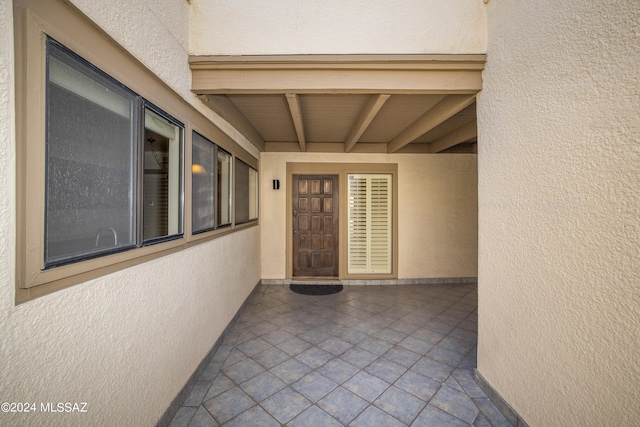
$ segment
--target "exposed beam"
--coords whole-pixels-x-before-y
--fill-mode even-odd
[[[238,69],[243,68],[253,68],[257,66],[261,68],[306,68],[310,66],[314,68],[333,68],[350,69],[375,68],[396,69],[400,68],[439,69],[469,69],[474,68],[482,70],[486,61],[486,54],[311,54],[291,55],[190,55],[189,64],[193,67],[209,68],[213,67]]]
[[[394,153],[427,132],[473,103],[475,100],[475,95],[449,95],[434,106],[401,132],[389,142],[387,149],[388,153]]]
[[[344,144],[344,152],[350,152],[382,107],[391,95],[381,94],[376,96],[374,95],[371,96],[351,130]]]
[[[287,93],[286,96],[290,111],[293,121],[301,151],[304,152],[306,151],[306,142],[305,137],[304,126],[302,116],[301,108],[298,95],[291,93]]]
[[[277,94],[294,92],[300,94],[332,93],[337,94],[374,94],[378,93],[401,94],[440,94],[444,93],[475,94],[482,89],[481,71],[471,70],[431,70],[426,72],[418,70],[404,70],[400,71],[388,70],[352,70],[343,74],[329,70],[250,70],[239,72],[235,70],[192,70],[192,91],[197,94]]]
[[[307,94],[311,93],[412,94],[447,93],[472,94],[482,89],[482,73],[486,59],[486,55],[290,55],[248,56],[191,56],[189,62],[192,73],[192,91],[198,94],[287,93]]]
[[[436,140],[430,143],[431,151],[433,153],[443,151],[456,145],[469,140],[477,136],[477,121],[473,120],[467,124]]]
[[[311,153],[344,153],[344,143],[307,142],[306,147],[306,152]],[[300,148],[298,142],[265,142],[265,152],[299,152]],[[386,154],[386,144],[376,143],[357,143],[351,153],[367,153]],[[414,152],[428,153],[428,144],[414,144],[421,151],[411,151]]]
[[[205,95],[201,97],[204,100],[208,107],[219,115],[242,134],[261,151],[265,151],[265,142],[262,137],[246,117],[227,96],[221,95]]]

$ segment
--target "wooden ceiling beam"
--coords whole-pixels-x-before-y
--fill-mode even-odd
[[[199,94],[280,94],[284,93],[313,94],[331,93],[336,94],[377,94],[381,93],[398,94],[441,94],[445,93],[474,94],[482,89],[481,71],[471,70],[434,70],[425,72],[417,70],[397,71],[391,70],[349,71],[342,74],[328,70],[250,70],[239,72],[235,70],[218,70],[210,71],[192,70],[192,92]]]
[[[473,95],[450,95],[446,97],[434,106],[401,132],[388,143],[387,150],[388,153],[394,153],[427,132],[473,103],[475,100],[475,94]]]
[[[473,120],[448,134],[430,143],[431,153],[437,153],[469,140],[477,136],[477,121]]]
[[[190,56],[189,63],[192,73],[192,91],[197,94],[228,94],[285,93],[308,94],[312,93],[409,94],[453,93],[468,94],[476,93],[482,89],[482,73],[487,55],[291,55],[247,56]]]
[[[226,95],[203,95],[201,98],[209,108],[219,115],[236,129],[261,151],[265,151],[265,142],[260,134],[246,117]]]
[[[298,95],[293,93],[287,93],[286,96],[295,129],[298,139],[299,146],[301,151],[304,152],[306,151],[306,142],[301,108]]]
[[[303,69],[311,67],[316,68],[345,69],[446,69],[450,70],[461,69],[477,69],[482,70],[486,61],[486,54],[310,54],[294,55],[287,54],[283,55],[191,55],[188,62],[192,68],[208,69],[215,68],[237,69],[256,68],[268,69],[283,68],[292,68]]]
[[[351,130],[344,144],[344,152],[346,153],[350,152],[371,123],[384,104],[391,96],[383,93],[378,95],[372,95],[369,99]]]

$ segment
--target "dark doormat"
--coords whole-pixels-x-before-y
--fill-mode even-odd
[[[339,284],[335,285],[304,284],[291,284],[290,287],[291,291],[299,294],[308,295],[328,295],[337,293],[343,290],[343,286]]]

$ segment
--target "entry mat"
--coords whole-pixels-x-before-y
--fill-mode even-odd
[[[343,285],[339,284],[298,284],[291,284],[290,287],[291,291],[299,294],[308,295],[328,295],[337,293],[343,290]]]

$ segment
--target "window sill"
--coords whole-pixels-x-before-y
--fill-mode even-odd
[[[123,252],[77,263],[41,271],[33,276],[32,281],[21,287],[16,287],[16,305],[20,304],[51,293],[134,266],[175,253],[187,248],[239,231],[259,225],[257,220],[235,226],[221,228],[208,232],[157,244],[151,246],[138,248]]]

